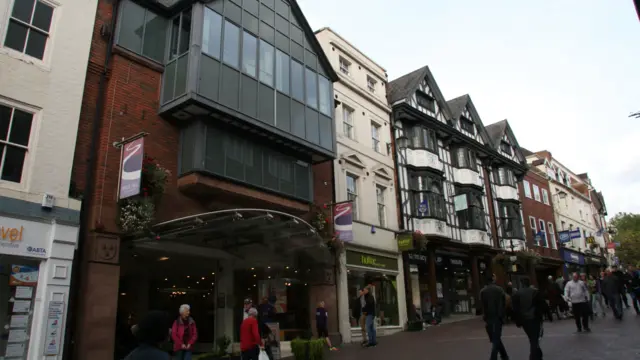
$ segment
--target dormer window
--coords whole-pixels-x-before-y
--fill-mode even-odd
[[[500,148],[502,152],[508,155],[512,155],[512,151],[511,146],[510,144],[504,141],[502,141],[500,145]]]
[[[375,93],[375,89],[377,84],[377,81],[370,76],[367,76],[367,86],[368,90],[372,93]]]
[[[429,111],[434,112],[435,112],[435,99],[432,97],[423,92],[417,90],[416,95],[416,100],[418,105],[424,108]]]
[[[469,119],[464,116],[461,116],[459,120],[461,129],[473,135],[475,135],[475,127],[473,122]]]
[[[342,57],[340,57],[339,60],[340,71],[344,74],[346,75],[350,75],[350,72],[351,62]]]

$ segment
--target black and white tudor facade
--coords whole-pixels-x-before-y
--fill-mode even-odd
[[[388,83],[387,96],[391,105],[395,139],[403,139],[406,147],[396,141],[396,166],[398,181],[400,220],[402,230],[419,231],[428,238],[454,241],[463,244],[502,248],[516,251],[524,248],[524,228],[517,184],[526,171],[525,159],[506,121],[500,122],[485,128],[468,94],[446,102],[429,68],[426,66]]]

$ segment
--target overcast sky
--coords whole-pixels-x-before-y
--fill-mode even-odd
[[[507,118],[520,145],[532,151],[547,149],[562,163],[576,173],[588,172],[595,187],[603,192],[610,216],[620,211],[640,213],[640,119],[627,118],[632,111],[640,111],[640,23],[631,0],[549,0],[531,1],[497,0],[493,1],[461,0],[298,0],[312,28],[330,27],[387,70],[390,81],[424,65],[429,65],[446,100],[469,93],[485,125]]]

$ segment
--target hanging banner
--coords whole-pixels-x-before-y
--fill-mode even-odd
[[[346,202],[344,203],[336,204],[334,207],[334,226],[337,237],[344,242],[353,242],[353,204],[350,202]]]
[[[124,199],[133,196],[138,195],[140,192],[144,147],[144,139],[143,137],[122,145],[123,146],[121,164],[120,186],[119,193],[119,199]]]

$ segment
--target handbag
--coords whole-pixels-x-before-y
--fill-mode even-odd
[[[261,349],[260,352],[258,359],[259,360],[269,360],[269,358],[265,350],[263,349]]]

